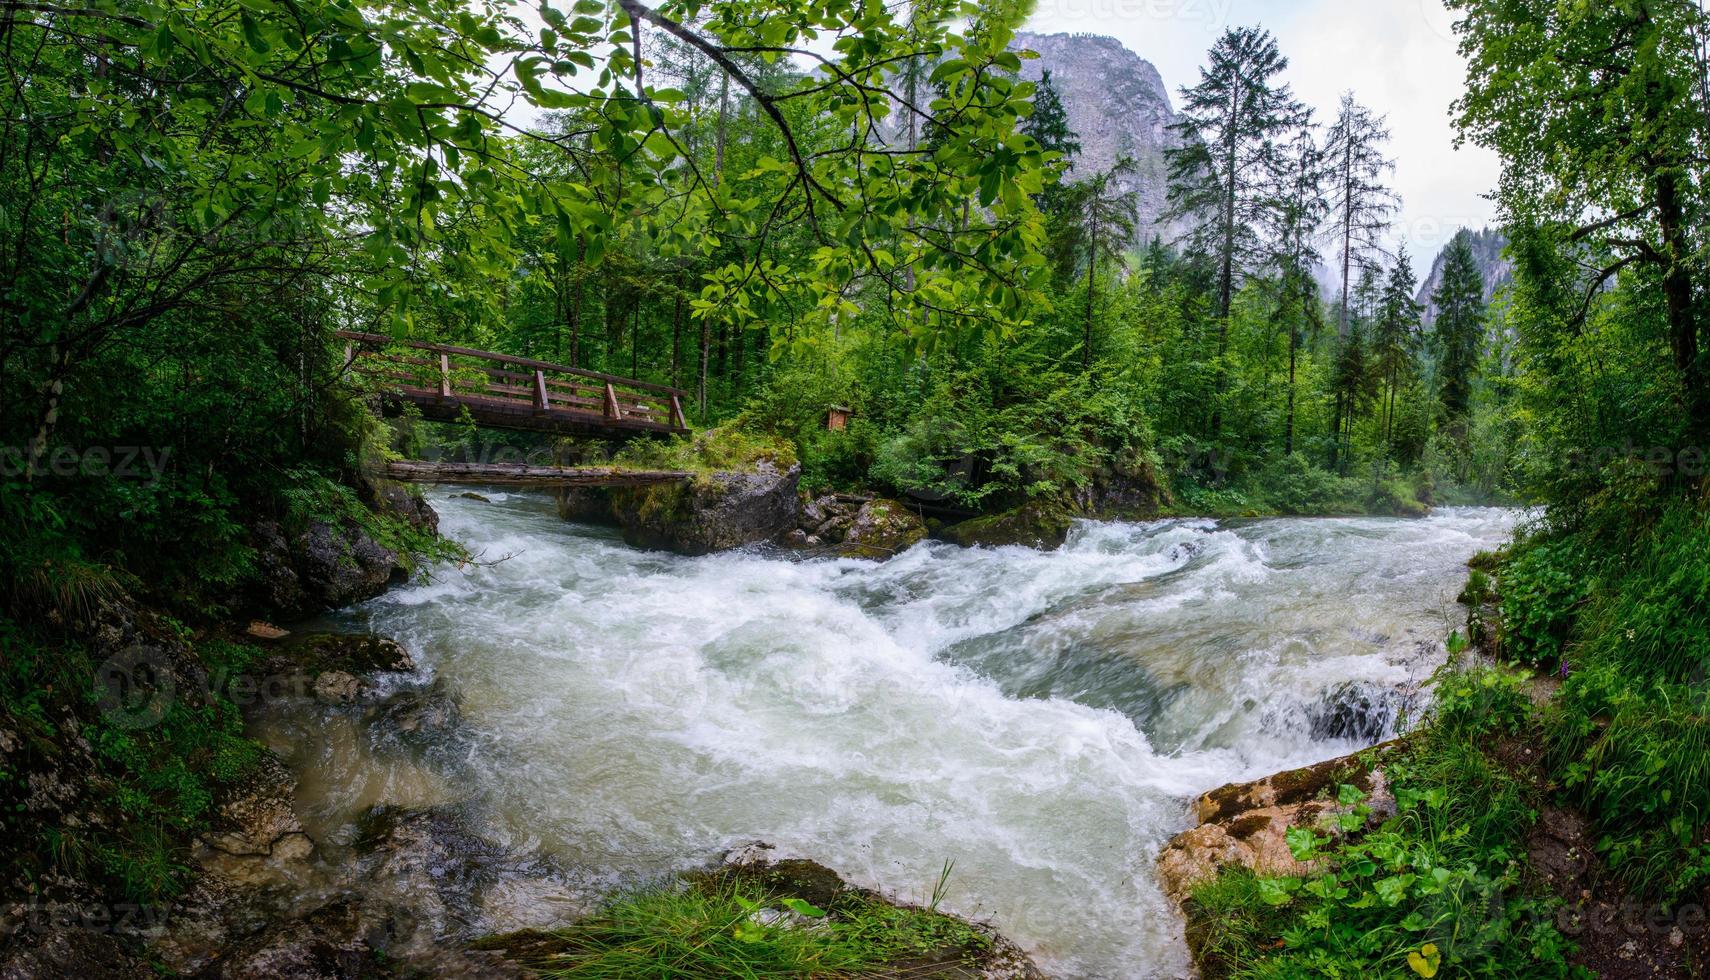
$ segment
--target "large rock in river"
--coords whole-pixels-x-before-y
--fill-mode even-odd
[[[633,546],[696,556],[770,541],[797,527],[801,505],[797,488],[800,476],[799,464],[782,469],[771,459],[761,459],[747,470],[710,472],[685,482],[596,491],[578,491],[561,497],[560,512],[567,519],[617,524],[625,540]]]
[[[1073,523],[1074,515],[1062,504],[1050,499],[1033,501],[1008,511],[964,521],[940,530],[939,536],[949,542],[967,547],[983,546],[994,547],[1017,545],[1040,550],[1053,550],[1064,544]]]
[[[914,545],[926,536],[926,527],[920,516],[909,510],[906,505],[894,500],[874,499],[864,503],[856,513],[844,534],[840,552],[847,556],[884,560],[894,556]]]

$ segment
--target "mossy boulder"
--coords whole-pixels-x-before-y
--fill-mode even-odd
[[[983,546],[996,547],[1017,545],[1042,550],[1054,550],[1064,544],[1076,516],[1067,506],[1053,500],[1035,500],[1011,510],[950,525],[939,532],[941,539],[967,547]]]
[[[854,517],[843,537],[840,553],[846,556],[885,560],[908,549],[926,537],[926,528],[921,518],[903,503],[888,499],[876,499],[864,503]]]
[[[561,496],[559,512],[565,519],[616,525],[631,546],[697,556],[772,541],[798,526],[800,505],[797,487],[800,475],[799,464],[783,469],[770,459],[762,459],[746,470],[708,472],[686,482],[594,491],[579,491]]]

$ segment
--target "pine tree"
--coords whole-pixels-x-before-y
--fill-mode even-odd
[[[1431,299],[1439,312],[1434,327],[1439,362],[1440,398],[1444,419],[1450,428],[1463,435],[1471,398],[1471,379],[1476,370],[1482,342],[1486,307],[1484,296],[1485,284],[1470,244],[1470,233],[1462,229],[1445,250],[1442,280]]]
[[[1187,251],[1211,257],[1216,265],[1218,392],[1225,388],[1221,359],[1227,353],[1228,321],[1236,285],[1264,259],[1263,227],[1275,203],[1276,176],[1283,165],[1278,145],[1299,122],[1303,111],[1288,87],[1274,80],[1288,65],[1270,32],[1255,27],[1227,30],[1212,48],[1199,84],[1182,90],[1183,102],[1178,122],[1171,127],[1179,145],[1165,152],[1170,174],[1166,221],[1186,220],[1192,225],[1183,242]],[[1215,407],[1210,424],[1214,438],[1221,425],[1220,409]]]
[[[1136,165],[1131,158],[1123,157],[1108,170],[1070,186],[1065,200],[1064,223],[1073,228],[1086,274],[1086,294],[1083,351],[1083,367],[1090,367],[1093,353],[1096,274],[1101,259],[1121,265],[1124,251],[1134,239],[1137,220],[1137,200],[1134,192],[1123,187],[1123,181],[1136,173]]]
[[[1050,217],[1059,214],[1062,208],[1064,192],[1061,181],[1082,149],[1078,135],[1070,128],[1067,113],[1052,79],[1050,69],[1044,69],[1033,96],[1033,113],[1019,125],[1020,131],[1034,139],[1044,151],[1061,155],[1054,168],[1057,179],[1048,181],[1036,200],[1041,212]]]
[[[1372,340],[1372,352],[1375,368],[1385,387],[1382,423],[1384,444],[1389,446],[1394,434],[1395,403],[1398,391],[1412,370],[1418,346],[1418,328],[1423,306],[1414,299],[1419,286],[1404,245],[1384,285]]]
[[[1374,254],[1382,254],[1380,242],[1399,207],[1398,198],[1385,182],[1386,175],[1394,170],[1394,163],[1384,155],[1383,145],[1391,137],[1384,120],[1356,102],[1351,93],[1343,97],[1337,120],[1329,131],[1325,153],[1330,175],[1330,202],[1340,248],[1343,293],[1338,331],[1346,333],[1350,323],[1349,289],[1355,267],[1364,267]]]
[[[1368,360],[1364,326],[1359,320],[1352,320],[1348,330],[1337,339],[1331,370],[1330,388],[1333,399],[1330,466],[1333,471],[1345,473],[1351,453],[1353,423],[1372,396],[1373,378]]]
[[[1284,455],[1294,452],[1297,367],[1304,331],[1315,328],[1319,319],[1318,286],[1312,270],[1320,259],[1316,242],[1329,208],[1323,188],[1324,160],[1308,112],[1286,149],[1287,166],[1276,189],[1270,238],[1278,285],[1278,304],[1274,320],[1286,328],[1288,336],[1288,382],[1284,437]]]

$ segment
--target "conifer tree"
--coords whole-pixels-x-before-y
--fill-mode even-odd
[[[1351,321],[1349,290],[1355,269],[1367,265],[1374,255],[1382,255],[1381,239],[1399,208],[1398,198],[1384,181],[1395,165],[1384,153],[1383,145],[1391,136],[1384,119],[1362,106],[1349,94],[1344,95],[1337,117],[1328,134],[1325,156],[1330,173],[1330,202],[1339,248],[1343,292],[1338,331],[1345,334]]]
[[[1411,372],[1418,347],[1418,327],[1423,307],[1416,301],[1417,281],[1404,245],[1384,284],[1372,340],[1374,366],[1385,388],[1382,420],[1384,445],[1388,446],[1394,435],[1395,405],[1398,391]]]
[[[1212,48],[1198,84],[1182,90],[1183,101],[1178,122],[1171,127],[1179,144],[1165,153],[1169,171],[1169,208],[1164,220],[1190,222],[1183,243],[1187,251],[1210,257],[1215,266],[1218,374],[1217,390],[1221,395],[1226,383],[1221,362],[1228,348],[1228,321],[1236,285],[1265,258],[1263,229],[1275,202],[1276,175],[1283,165],[1278,147],[1288,132],[1299,124],[1302,110],[1288,87],[1275,79],[1289,65],[1270,32],[1257,28],[1228,29]],[[1214,406],[1210,433],[1215,437],[1221,426],[1221,410]]]
[[[1433,332],[1438,356],[1439,394],[1444,421],[1463,436],[1471,398],[1471,379],[1477,368],[1486,311],[1485,284],[1469,241],[1469,233],[1463,229],[1452,241],[1445,252],[1442,279],[1431,300],[1438,310]]]
[[[1019,125],[1020,131],[1034,139],[1044,151],[1061,154],[1055,166],[1058,180],[1049,180],[1036,198],[1040,210],[1049,217],[1059,214],[1062,208],[1064,191],[1060,180],[1069,170],[1082,148],[1078,135],[1070,128],[1067,113],[1056,88],[1049,69],[1044,69],[1033,96],[1033,113]]]

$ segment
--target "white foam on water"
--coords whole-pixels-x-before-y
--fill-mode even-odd
[[[607,532],[561,524],[545,501],[517,493],[488,502],[436,498],[444,532],[499,563],[436,570],[432,582],[397,590],[340,618],[346,625],[395,635],[461,694],[472,737],[458,759],[440,762],[447,783],[488,808],[494,833],[543,846],[571,864],[626,882],[698,864],[725,848],[758,839],[827,864],[859,883],[923,899],[944,860],[956,862],[946,908],[990,920],[1058,976],[1176,977],[1188,969],[1178,922],[1156,885],[1152,859],[1166,839],[1189,825],[1187,800],[1220,784],[1334,756],[1355,746],[1265,726],[1279,712],[1298,711],[1338,681],[1417,682],[1434,665],[1413,647],[1442,639],[1467,556],[1504,539],[1517,515],[1497,510],[1449,510],[1425,521],[1275,520],[1226,527],[1210,521],[1079,525],[1057,553],[922,544],[886,564],[741,553],[690,559],[633,551]],[[330,812],[350,793],[307,802]]]

